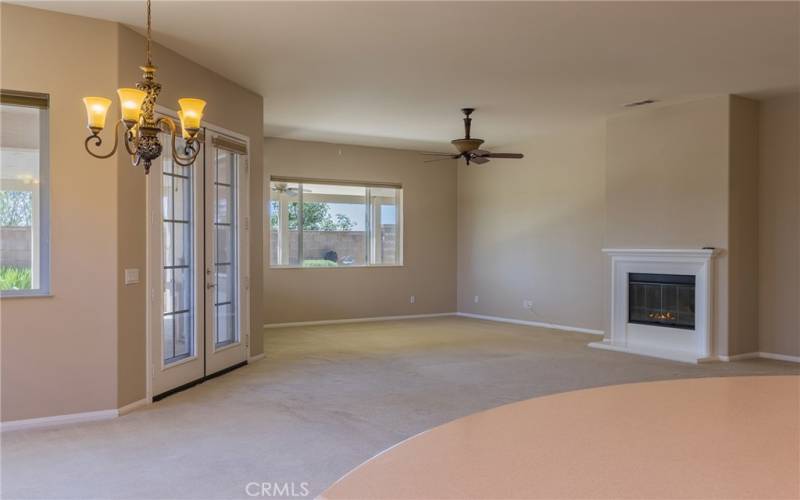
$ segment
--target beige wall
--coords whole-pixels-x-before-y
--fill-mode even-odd
[[[112,95],[117,87],[117,24],[19,7],[3,3],[0,7],[1,36],[0,51],[0,86],[5,89],[40,92],[50,94],[52,297],[2,299],[0,303],[2,366],[2,421],[115,408],[117,404],[117,269],[117,163],[115,159],[97,160],[89,158],[84,149],[86,117],[81,98],[87,95]]]
[[[602,248],[604,234],[605,192],[605,127],[601,124],[542,137],[520,144],[510,145],[501,149],[526,154],[523,160],[495,160],[485,166],[458,164],[459,311],[477,314],[551,323],[599,330],[603,330],[606,315],[604,299],[605,285]],[[523,309],[523,300],[533,300],[533,310]],[[476,294],[480,302],[473,302]]]
[[[759,208],[758,228],[759,232],[759,351],[800,357],[800,257],[800,145],[800,94],[795,94],[765,100],[760,103]]]
[[[50,123],[52,218],[52,297],[3,299],[0,303],[2,338],[2,421],[117,408],[145,397],[145,339],[146,283],[124,287],[122,278],[123,268],[139,268],[145,278],[146,242],[145,177],[141,168],[133,168],[124,154],[105,160],[91,159],[84,150],[85,114],[81,98],[87,95],[106,95],[115,101],[109,123],[117,114],[115,88],[133,85],[141,76],[137,66],[143,63],[144,41],[139,35],[114,23],[2,4],[2,51],[0,83],[1,88],[48,93],[51,99]],[[208,99],[207,121],[251,137],[251,295],[252,353],[262,352],[261,324],[262,156],[263,117],[262,98],[156,44],[153,52],[154,62],[162,68],[157,77],[164,86],[159,103],[173,108],[179,95]],[[103,133],[110,142],[110,129]]]
[[[456,309],[456,167],[452,160],[426,164],[419,152],[274,139],[266,139],[264,143],[264,175],[267,183],[270,175],[291,176],[308,178],[398,182],[403,184],[404,210],[404,266],[383,268],[270,269],[268,260],[264,265],[264,317],[266,323],[276,323],[417,314],[452,312]],[[409,304],[410,295],[416,295],[416,304]]]
[[[729,283],[729,341],[728,352],[734,354],[754,352],[759,351],[758,334],[758,171],[758,102],[736,96],[730,98],[729,141]]]
[[[700,248],[706,246],[717,247],[720,252],[716,259],[715,308],[716,350],[724,354],[728,352],[728,263],[729,241],[728,219],[729,173],[729,96],[722,96],[669,106],[660,106],[627,112],[608,120],[607,169],[606,183],[607,215],[606,246],[610,248]]]

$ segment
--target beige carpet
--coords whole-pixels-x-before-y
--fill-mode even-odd
[[[150,499],[181,498],[249,498],[244,490],[248,483],[308,483],[311,497],[358,464],[399,441],[449,420],[505,403],[572,389],[640,381],[690,377],[792,373],[800,372],[797,364],[758,360],[696,366],[586,348],[594,336],[460,318],[445,318],[267,330],[265,336],[266,359],[118,419],[45,430],[9,432],[2,436],[2,498],[127,498]]]

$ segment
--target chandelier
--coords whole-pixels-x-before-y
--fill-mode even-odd
[[[185,141],[181,155],[176,147],[177,124],[168,117],[155,117],[155,104],[162,85],[155,80],[156,67],[151,62],[151,1],[147,0],[146,12],[147,18],[146,65],[139,67],[143,72],[143,80],[137,83],[135,88],[121,88],[117,90],[120,102],[121,118],[115,125],[114,134],[114,144],[110,152],[106,154],[94,153],[91,148],[99,149],[103,141],[99,134],[105,126],[107,112],[111,104],[111,100],[103,97],[88,97],[82,98],[86,108],[89,129],[92,133],[86,138],[85,147],[90,155],[103,159],[114,155],[118,147],[121,125],[125,127],[122,136],[123,142],[134,166],[142,165],[148,175],[152,161],[162,154],[162,146],[158,136],[160,132],[170,133],[171,139],[172,160],[182,166],[192,166],[200,150],[197,138],[206,102],[200,99],[182,98],[178,100],[180,108],[178,112],[182,136]]]

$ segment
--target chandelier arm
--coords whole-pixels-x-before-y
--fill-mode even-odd
[[[173,137],[173,160],[180,165],[185,167],[189,167],[193,165],[199,153],[199,147],[195,148],[195,143],[188,143],[184,151],[191,151],[188,156],[182,156],[176,151],[174,141],[174,135]]]
[[[173,160],[179,165],[185,167],[191,166],[195,161],[199,153],[200,148],[195,146],[195,138],[190,138],[187,142],[184,152],[188,154],[188,156],[182,156],[177,150],[176,145],[177,127],[173,120],[168,117],[160,117],[157,121],[157,125],[160,126],[165,123],[168,128],[171,138],[171,148],[173,156]]]
[[[93,153],[90,148],[90,141],[94,141],[94,147],[99,148],[102,144],[103,141],[99,134],[94,132],[86,138],[85,143],[86,151],[92,156],[99,159],[106,159],[114,155],[117,150],[119,142],[119,129],[122,122],[121,120],[116,123],[114,131],[114,144],[110,152],[106,154]]]
[[[125,147],[128,153],[133,157],[136,155],[138,149],[139,141],[138,134],[134,134],[133,128],[125,131],[124,140]]]

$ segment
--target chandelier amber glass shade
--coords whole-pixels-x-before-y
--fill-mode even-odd
[[[123,121],[136,123],[138,122],[141,114],[142,105],[147,95],[147,93],[141,90],[133,88],[121,88],[117,90],[120,101],[121,114]]]
[[[177,114],[181,124],[181,128],[182,136],[184,139],[188,139],[192,136],[191,135],[187,130],[184,125],[184,121],[183,112],[178,110]]]
[[[109,99],[102,97],[85,97],[83,100],[86,110],[87,116],[88,128],[95,130],[102,130],[105,126],[107,113],[112,101]]]
[[[183,129],[190,131],[195,131],[199,129],[206,103],[204,100],[192,98],[182,98],[178,100],[178,102],[181,108],[181,114],[179,115]]]

